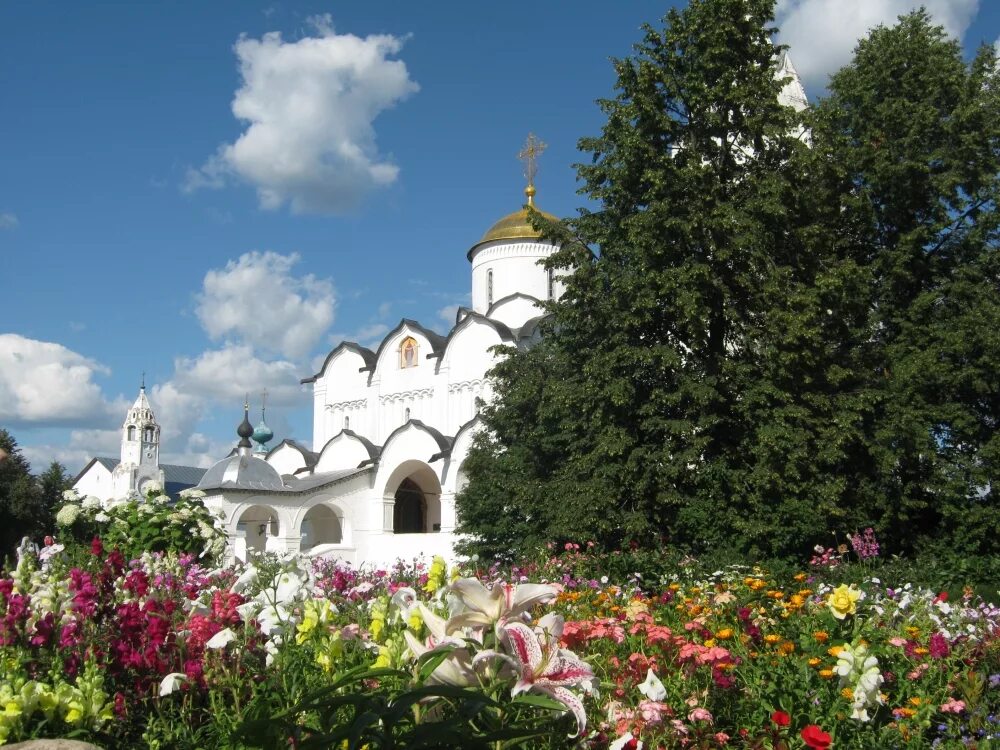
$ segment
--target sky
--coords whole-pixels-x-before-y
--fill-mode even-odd
[[[657,23],[671,3],[636,0],[516,3],[188,1],[161,3],[10,1],[0,4],[0,398],[0,426],[12,432],[37,473],[56,459],[75,475],[93,455],[118,457],[121,424],[143,378],[161,429],[161,462],[206,466],[230,452],[246,392],[257,422],[262,391],[268,391],[267,420],[277,436],[312,444],[311,391],[298,381],[315,373],[326,354],[345,338],[372,347],[405,316],[446,334],[460,305],[470,304],[467,251],[498,218],[521,207],[524,181],[516,154],[530,131],[548,144],[536,177],[538,207],[559,216],[573,215],[585,203],[575,178],[578,138],[599,133],[603,120],[595,101],[613,94],[612,58],[628,55],[643,22]],[[828,75],[848,61],[859,35],[919,5],[908,0],[777,0],[777,22],[811,98],[822,95]],[[990,0],[926,0],[928,11],[971,53],[1000,36],[1000,4]]]

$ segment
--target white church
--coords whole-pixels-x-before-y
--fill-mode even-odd
[[[541,264],[558,250],[530,225],[528,207],[534,207],[535,158],[545,146],[530,135],[521,155],[527,162],[526,205],[496,222],[469,250],[472,309],[460,308],[452,329],[444,336],[405,318],[373,350],[345,340],[329,353],[318,372],[300,381],[313,387],[313,437],[311,450],[290,439],[267,451],[263,446],[274,437],[262,418],[256,429],[250,424],[247,404],[236,450],[207,470],[158,464],[159,427],[142,389],[122,427],[121,461],[97,457],[85,468],[74,485],[81,494],[95,495],[106,501],[130,495],[155,480],[169,492],[193,486],[205,493],[204,503],[222,516],[233,557],[245,560],[253,551],[296,552],[334,556],[355,564],[380,564],[438,554],[451,559],[456,535],[455,497],[467,481],[462,468],[478,426],[478,402],[493,398],[486,374],[497,361],[491,348],[501,344],[524,349],[537,341],[544,301],[558,299],[564,290],[560,278]],[[777,65],[776,78],[788,78],[778,100],[799,111],[807,106],[805,91],[786,53]]]
[[[260,447],[273,437],[263,420],[254,430],[246,407],[237,450],[190,483],[205,493],[204,503],[222,515],[234,556],[244,560],[252,551],[306,552],[336,556],[353,563],[379,564],[437,554],[452,558],[456,523],[455,496],[465,482],[462,468],[477,426],[477,399],[488,401],[492,396],[486,374],[497,361],[490,349],[500,344],[525,348],[537,339],[543,301],[559,298],[563,288],[558,276],[540,264],[557,250],[529,223],[528,206],[534,206],[534,159],[543,146],[531,136],[523,153],[528,163],[527,205],[497,221],[469,250],[472,309],[461,308],[450,331],[444,336],[405,318],[373,350],[347,341],[330,351],[318,373],[300,381],[313,387],[313,450],[287,439],[265,453]],[[121,460],[94,459],[76,480],[77,491],[111,501],[142,490],[152,480],[166,487],[182,468],[158,466],[159,429],[143,389],[123,424]]]

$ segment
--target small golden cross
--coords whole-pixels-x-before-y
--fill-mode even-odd
[[[537,171],[537,159],[547,147],[547,145],[530,132],[524,146],[518,154],[518,158],[525,162],[525,168],[524,175],[528,182],[529,187],[532,187],[534,183],[534,178]]]

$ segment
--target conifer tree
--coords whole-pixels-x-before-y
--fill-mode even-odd
[[[744,547],[770,535],[811,521],[783,517],[781,503],[820,514],[839,512],[837,487],[818,498],[810,481],[786,482],[778,462],[812,463],[809,402],[767,437],[752,420],[774,400],[787,407],[787,381],[800,373],[782,371],[786,382],[759,383],[772,372],[758,360],[788,348],[765,330],[785,311],[788,337],[822,338],[823,324],[802,322],[816,316],[820,299],[785,299],[812,284],[822,259],[809,257],[798,206],[803,180],[796,153],[805,148],[794,110],[779,104],[775,65],[782,50],[772,42],[772,0],[692,0],[686,9],[669,11],[663,30],[648,26],[634,57],[616,61],[617,97],[599,102],[608,119],[601,136],[580,141],[593,160],[578,167],[583,191],[602,208],[572,221],[554,265],[574,269],[541,344],[527,353],[513,353],[496,371],[498,400],[483,413],[487,428],[466,464],[471,483],[458,499],[463,529],[474,536],[466,549],[494,553],[551,539],[593,539],[610,548],[626,542],[654,547],[665,539],[682,539],[699,546],[736,542]],[[746,453],[759,438],[773,440],[764,457]],[[770,519],[758,513],[769,502]]]
[[[999,551],[1000,522],[995,491],[1000,445],[996,431],[1000,410],[1000,270],[997,257],[997,200],[1000,180],[1000,93],[994,49],[984,46],[969,65],[963,59],[961,47],[921,10],[900,18],[896,26],[878,28],[859,44],[853,61],[831,79],[830,96],[818,106],[814,119],[815,159],[827,165],[825,192],[838,196],[840,211],[824,232],[837,237],[842,251],[868,268],[874,378],[865,388],[872,409],[869,441],[875,491],[870,497],[869,515],[900,550],[934,539],[952,548],[972,552]]]

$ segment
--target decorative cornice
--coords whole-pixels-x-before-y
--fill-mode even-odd
[[[433,396],[434,388],[424,388],[409,391],[392,393],[380,396],[379,399],[382,404],[400,400],[423,398]]]
[[[358,408],[367,406],[367,399],[355,399],[357,400],[344,401],[326,404],[324,408],[328,411],[333,411],[337,409],[348,408]]]
[[[486,380],[480,378],[452,383],[448,384],[448,392],[453,393],[467,389],[481,389],[485,381]]]

